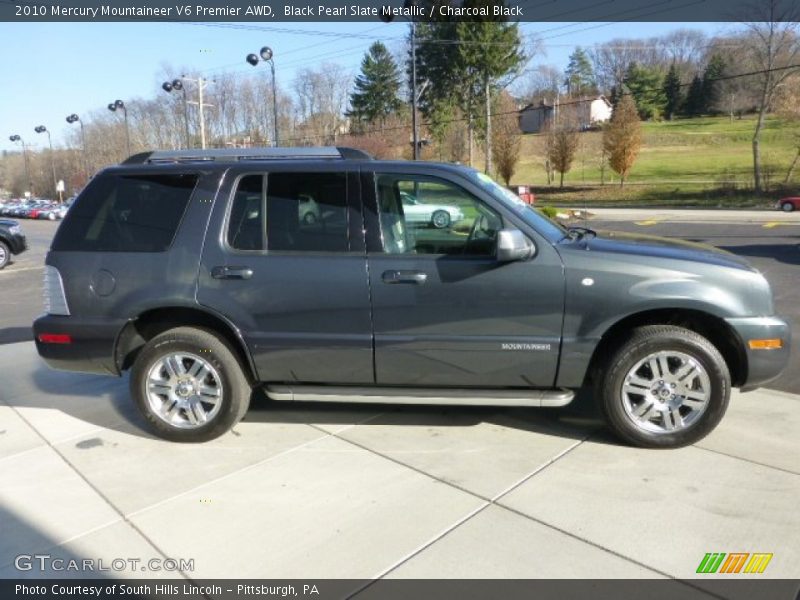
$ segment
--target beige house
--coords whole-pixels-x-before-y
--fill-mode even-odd
[[[570,123],[579,129],[587,129],[598,124],[606,122],[611,118],[612,106],[609,100],[603,95],[580,98],[558,98],[554,102],[543,99],[537,104],[529,104],[519,111],[519,123],[522,133],[540,133],[550,130],[554,123]]]

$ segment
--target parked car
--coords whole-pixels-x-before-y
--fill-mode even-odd
[[[52,221],[62,219],[66,210],[62,205],[55,203],[51,203],[40,207],[37,209],[36,216],[30,218],[44,219]]]
[[[793,197],[788,197],[778,200],[776,204],[776,208],[785,212],[792,212],[796,210],[800,209],[800,196]]]
[[[406,223],[418,223],[429,224],[433,227],[440,229],[449,227],[453,224],[464,219],[464,214],[458,206],[422,202],[411,193],[400,191]]]
[[[361,151],[342,148],[255,149],[144,152],[96,175],[79,196],[54,236],[44,271],[46,314],[33,323],[37,350],[53,368],[118,375],[129,370],[130,395],[153,431],[168,440],[194,442],[212,439],[231,429],[244,415],[256,386],[274,401],[350,401],[423,404],[555,407],[571,403],[577,389],[590,386],[610,429],[632,445],[666,448],[695,443],[715,428],[727,409],[731,388],[753,389],[778,376],[789,361],[790,325],[774,313],[772,292],[765,278],[744,259],[707,245],[560,225],[543,216],[481,172],[461,166],[421,162],[372,160]],[[458,208],[465,221],[458,227],[409,233],[408,189],[436,198],[442,209]],[[304,226],[300,207],[310,196],[319,204],[320,222]]]
[[[10,261],[12,255],[17,255],[23,252],[27,249],[27,243],[26,238],[18,222],[8,219],[0,219],[0,270],[6,267]]]

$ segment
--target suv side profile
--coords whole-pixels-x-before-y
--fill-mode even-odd
[[[607,424],[623,441],[643,447],[677,447],[698,441],[716,426],[726,411],[732,386],[750,390],[778,376],[789,361],[789,324],[774,315],[772,293],[764,277],[743,259],[706,245],[563,226],[550,221],[482,173],[459,165],[374,160],[360,151],[343,148],[277,148],[142,153],[97,175],[75,201],[54,238],[45,266],[46,313],[33,323],[38,352],[53,368],[118,375],[130,369],[130,394],[154,432],[171,441],[194,442],[212,439],[231,429],[246,413],[253,388],[260,387],[274,401],[331,401],[548,407],[568,405],[579,388],[591,385]],[[447,220],[432,221],[435,211],[446,211]]]

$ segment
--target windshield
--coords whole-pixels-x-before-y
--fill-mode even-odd
[[[506,207],[511,210],[542,234],[554,242],[563,239],[567,232],[566,228],[545,216],[507,188],[499,184],[486,174],[476,171],[472,171],[472,179]]]

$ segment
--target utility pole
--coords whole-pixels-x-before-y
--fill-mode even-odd
[[[417,88],[417,72],[416,49],[416,21],[412,19],[411,24],[411,42],[412,64],[412,88],[411,92],[412,98],[412,114],[413,160],[419,160],[419,143],[418,122],[417,111],[418,107]]]
[[[491,146],[492,142],[491,137],[492,133],[491,124],[491,110],[490,91],[489,78],[487,74],[485,81],[485,107],[486,129],[485,152],[485,172],[487,175],[491,175],[492,165]]]
[[[194,79],[183,76],[182,75],[181,80],[194,83],[197,87],[198,91],[198,102],[187,100],[187,104],[198,105],[200,126],[201,146],[202,149],[206,149],[206,134],[204,112],[204,107],[212,107],[215,105],[204,103],[203,100],[203,92],[206,86],[213,82],[213,80],[208,80],[201,77]]]

